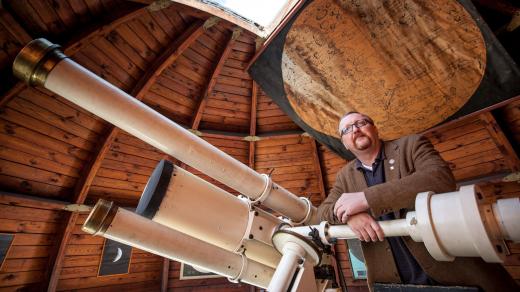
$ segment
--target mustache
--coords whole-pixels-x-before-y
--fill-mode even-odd
[[[355,140],[360,137],[368,137],[366,135],[362,133],[358,133],[358,134],[353,136],[353,140]]]

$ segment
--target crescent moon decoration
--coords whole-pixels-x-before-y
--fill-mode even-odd
[[[118,247],[117,248],[117,254],[115,258],[114,258],[112,262],[114,262],[114,263],[120,260],[122,256],[122,249]]]

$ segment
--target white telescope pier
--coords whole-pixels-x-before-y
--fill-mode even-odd
[[[267,175],[256,172],[81,66],[63,54],[58,46],[44,39],[35,39],[24,47],[16,58],[13,67],[14,75],[33,86],[42,86],[172,156],[245,195],[250,199],[240,199],[165,160],[160,162],[148,182],[135,213],[118,207],[101,199],[93,209],[83,227],[85,232],[115,240],[173,260],[184,262],[227,277],[232,281],[241,281],[273,291],[325,291],[328,282],[315,278],[314,267],[329,264],[326,249],[338,239],[357,238],[347,225],[336,226],[323,222],[318,225],[307,225],[316,222],[316,210],[307,199],[298,197],[272,181]],[[386,236],[410,236],[414,241],[423,242],[431,255],[438,261],[452,261],[456,257],[480,257],[489,262],[502,262],[506,253],[505,240],[520,241],[520,198],[499,200],[495,203],[483,203],[479,189],[474,186],[466,186],[455,192],[440,194],[425,192],[417,195],[414,211],[408,212],[405,219],[379,222]],[[289,220],[282,220],[258,208],[259,203],[283,215]]]

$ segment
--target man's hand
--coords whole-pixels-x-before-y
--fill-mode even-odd
[[[357,192],[355,193],[343,193],[340,197],[336,202],[334,206],[334,213],[339,220],[343,223],[347,223],[347,217],[364,211],[369,208],[364,192]]]
[[[379,224],[375,221],[373,217],[367,213],[360,213],[348,217],[347,223],[356,235],[359,240],[367,242],[373,241],[374,242],[378,241],[383,241],[384,237],[384,233]]]

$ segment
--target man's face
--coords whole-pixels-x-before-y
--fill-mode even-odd
[[[377,128],[373,125],[368,122],[364,127],[358,128],[355,126],[353,126],[352,132],[344,134],[341,138],[342,142],[347,149],[356,152],[361,152],[371,148],[377,146],[377,141],[379,140]],[[346,126],[351,125],[360,120],[366,119],[366,117],[358,113],[354,113],[347,116],[340,121],[339,127],[340,133]]]

